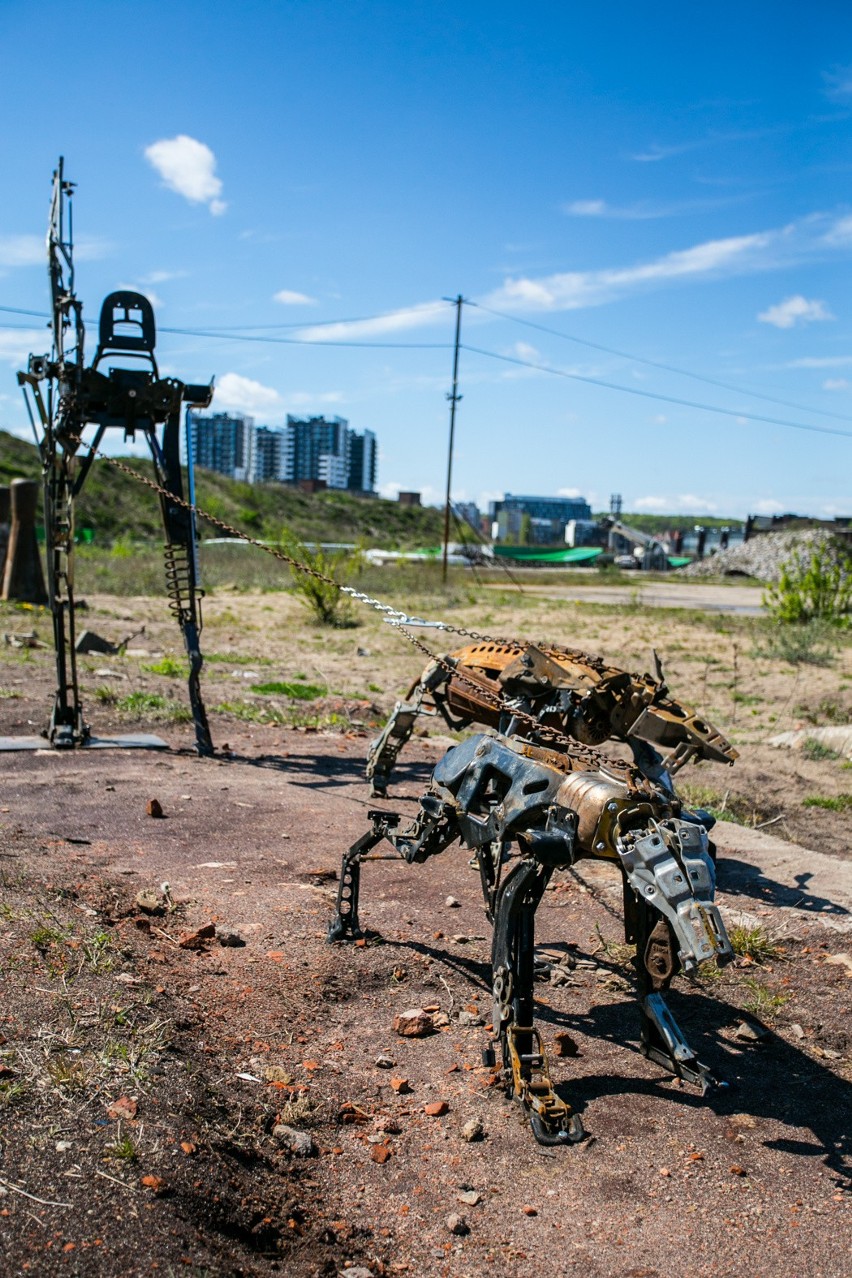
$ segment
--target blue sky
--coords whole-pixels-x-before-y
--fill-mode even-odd
[[[599,507],[620,491],[628,509],[732,515],[775,510],[852,514],[852,14],[845,3],[594,4],[287,0],[241,3],[81,3],[69,22],[67,6],[3,1],[0,20],[0,306],[40,311],[48,302],[43,246],[51,170],[61,152],[74,182],[79,293],[92,326],[105,292],[128,285],[151,295],[161,328],[222,330],[231,336],[160,333],[161,366],[186,380],[217,379],[216,408],[250,411],[259,423],[280,424],[287,413],[334,412],[380,437],[380,485],[416,489],[437,503],[444,486],[453,311],[443,299],[460,293],[478,305],[464,308],[454,496],[481,501],[505,492],[581,492]],[[0,425],[24,435],[28,427],[13,375],[29,350],[47,347],[38,320],[0,311]],[[723,407],[729,416],[646,397],[649,393]],[[653,366],[661,363],[731,385],[729,390]],[[806,431],[755,420],[751,413],[821,428]]]

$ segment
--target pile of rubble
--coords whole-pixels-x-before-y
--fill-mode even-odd
[[[691,577],[716,577],[726,575],[744,575],[768,582],[778,582],[782,565],[801,556],[806,562],[814,551],[825,544],[835,548],[838,543],[831,533],[821,529],[810,529],[761,534],[702,560],[695,562],[677,571]]]

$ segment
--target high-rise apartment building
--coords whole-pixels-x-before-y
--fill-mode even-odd
[[[346,487],[353,491],[374,492],[377,475],[377,443],[375,433],[366,429],[362,435],[351,431],[349,469]]]
[[[205,416],[192,413],[189,418],[192,453],[195,465],[241,480],[250,478],[252,468],[255,430],[252,417],[222,413]]]
[[[288,414],[286,427],[255,426],[251,418],[223,413],[208,416],[190,415],[190,438],[195,465],[254,483],[320,481],[329,487],[370,493],[375,490],[377,467],[377,441],[373,431],[354,432],[345,419],[320,417],[298,418]]]

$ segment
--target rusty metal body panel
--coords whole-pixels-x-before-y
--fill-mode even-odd
[[[630,743],[637,765],[655,779],[671,778],[685,763],[698,758],[732,765],[738,756],[731,744],[695,710],[670,696],[662,677],[628,673],[591,654],[567,647],[490,641],[468,644],[431,663],[411,686],[406,700],[398,702],[385,728],[369,749],[367,772],[375,794],[384,795],[396,757],[411,734],[418,714],[439,712],[453,729],[479,723],[511,736],[544,737],[549,729],[592,747],[613,739]],[[663,760],[655,745],[670,752]],[[513,709],[524,713],[525,718],[514,718]]]

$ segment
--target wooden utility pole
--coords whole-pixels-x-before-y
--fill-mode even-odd
[[[444,531],[443,548],[443,563],[442,580],[446,584],[448,572],[448,551],[450,524],[452,467],[454,440],[456,407],[462,396],[458,394],[458,376],[462,307],[465,300],[460,293],[453,301],[456,311],[452,390],[447,396],[450,403],[450,415]]]

